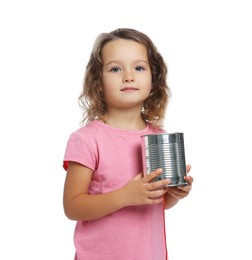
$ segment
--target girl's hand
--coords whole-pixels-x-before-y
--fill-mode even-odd
[[[153,179],[162,173],[162,169],[158,169],[143,177],[142,174],[139,174],[122,188],[121,190],[122,194],[122,198],[124,206],[140,205],[149,204],[157,204],[162,202],[163,200],[163,195],[167,192],[167,188],[163,187],[168,184],[170,180],[166,180],[166,179],[154,182],[151,182],[152,180]]]
[[[168,188],[167,193],[171,195],[174,198],[178,200],[182,199],[187,196],[190,192],[192,188],[192,184],[194,180],[191,176],[185,176],[184,178],[188,183],[188,185],[187,186],[171,187]],[[191,169],[191,166],[189,165],[186,166],[187,173],[189,173]]]

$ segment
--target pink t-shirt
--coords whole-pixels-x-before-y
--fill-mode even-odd
[[[165,233],[164,213],[163,204],[161,203],[157,205],[147,205],[126,207],[106,216],[98,219],[87,221],[77,221],[75,230],[74,239],[76,250],[76,254],[75,259],[80,260],[167,260],[167,255]],[[92,121],[90,124],[77,130],[76,132],[72,133],[68,141],[64,159],[64,169],[67,170],[69,160],[77,162],[86,166],[94,171],[91,183],[89,189],[89,194],[102,194],[120,188],[130,181],[137,174],[143,171],[141,149],[141,135],[150,134],[163,133],[165,130],[153,128],[149,123],[144,130],[125,130],[111,127],[98,121]]]

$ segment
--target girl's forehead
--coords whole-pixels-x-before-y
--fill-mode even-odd
[[[128,59],[132,58],[137,59],[147,59],[147,51],[146,47],[142,44],[132,40],[124,39],[116,39],[105,44],[102,50],[102,58],[103,60],[114,59]]]

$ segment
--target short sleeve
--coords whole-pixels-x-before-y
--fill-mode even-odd
[[[70,161],[79,163],[95,171],[97,159],[96,152],[96,148],[95,141],[87,135],[86,135],[77,131],[73,133],[72,133],[67,143],[67,146],[65,152],[63,163],[63,167],[66,171],[67,169]]]

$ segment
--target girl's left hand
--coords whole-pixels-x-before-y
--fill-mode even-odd
[[[167,193],[171,195],[173,197],[178,200],[182,199],[187,196],[190,192],[192,188],[192,184],[194,180],[193,177],[187,175],[183,178],[187,181],[188,185],[184,186],[174,187],[168,187]],[[187,173],[189,173],[191,169],[191,165],[187,165],[186,168]]]

